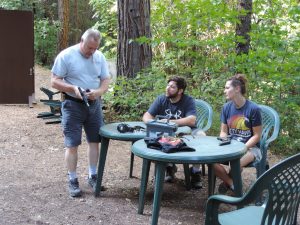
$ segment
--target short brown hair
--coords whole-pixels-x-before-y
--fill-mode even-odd
[[[176,82],[176,84],[178,88],[179,89],[183,89],[183,93],[184,92],[187,86],[186,80],[182,77],[178,76],[173,76],[169,78],[167,83],[171,82],[172,81]]]

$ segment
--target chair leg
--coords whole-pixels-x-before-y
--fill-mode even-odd
[[[202,176],[205,176],[205,164],[202,164]]]
[[[133,172],[134,156],[134,155],[131,151],[130,163],[130,167],[129,178],[130,178],[134,177],[132,176]],[[132,141],[132,146],[135,142],[136,141]]]
[[[130,164],[130,168],[129,177],[132,178],[133,176],[132,177],[133,171],[134,158],[134,154],[131,152]]]

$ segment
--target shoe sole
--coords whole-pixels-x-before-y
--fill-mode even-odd
[[[75,197],[81,197],[82,195],[82,191],[78,192],[80,193],[71,193],[69,192],[70,197],[74,198]]]
[[[89,182],[88,182],[89,186],[95,191],[96,187],[96,184],[95,187]],[[103,186],[102,185],[100,191],[106,191],[107,189]]]
[[[202,189],[203,187],[204,186],[200,185],[191,184],[192,188],[195,189]]]

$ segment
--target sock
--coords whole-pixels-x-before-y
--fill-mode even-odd
[[[77,178],[77,175],[76,171],[71,172],[69,171],[68,170],[68,175],[70,180],[73,179]]]
[[[90,165],[89,168],[89,177],[90,179],[92,175],[96,175],[97,173],[97,167],[92,165]]]
[[[234,189],[234,187],[233,183],[230,187],[230,188],[233,192]]]
[[[193,166],[192,169],[192,173],[196,173],[200,172],[200,169]]]

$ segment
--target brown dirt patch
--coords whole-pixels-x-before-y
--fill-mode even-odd
[[[135,156],[134,179],[129,178],[130,143],[111,141],[108,153],[103,183],[108,189],[96,199],[86,182],[87,171],[86,146],[85,142],[80,148],[78,168],[79,180],[84,193],[83,197],[73,199],[68,196],[66,186],[67,175],[64,160],[63,138],[59,124],[51,125],[46,125],[43,119],[36,118],[37,114],[41,112],[49,111],[48,107],[38,101],[47,98],[39,89],[41,86],[50,88],[50,71],[36,65],[36,92],[37,104],[32,108],[22,105],[0,105],[1,116],[0,121],[0,142],[0,224],[63,224],[85,224],[149,224],[151,220],[153,186],[150,180],[148,187],[144,215],[137,215],[138,201],[138,194],[140,182],[141,160]],[[178,178],[174,184],[165,184],[159,220],[159,224],[203,224],[205,214],[204,207],[207,197],[207,187],[206,176],[204,180],[205,187],[201,190],[185,191],[183,179],[183,167],[179,166]],[[243,174],[246,190],[255,177],[255,171],[247,168]],[[271,164],[280,160],[275,156],[270,154]]]

